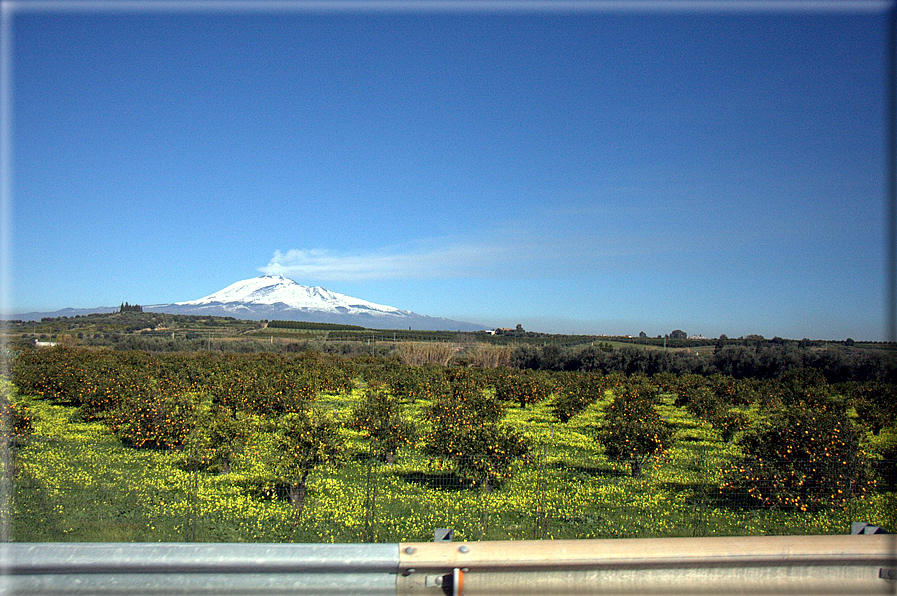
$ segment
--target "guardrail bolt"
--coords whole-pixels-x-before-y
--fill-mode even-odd
[[[416,551],[417,550],[413,547],[409,547],[411,546],[407,547],[404,550],[405,553],[410,555],[415,553]]]
[[[462,553],[466,553],[469,552],[469,548],[466,546],[462,546],[464,545],[460,546],[458,550]]]
[[[417,570],[413,568],[409,568],[403,572],[403,576],[408,576],[415,573],[416,571]]]

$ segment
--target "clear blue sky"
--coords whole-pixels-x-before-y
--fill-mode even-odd
[[[102,12],[30,10],[24,1],[12,13],[12,194],[9,312],[192,300],[262,272],[283,273],[297,281],[420,313],[548,332],[664,334],[678,328],[689,333],[884,340],[885,286],[885,4],[854,4],[863,10],[641,10],[638,5],[615,4],[594,10],[494,10],[473,2],[474,10],[424,11],[360,8],[345,11],[253,10]]]

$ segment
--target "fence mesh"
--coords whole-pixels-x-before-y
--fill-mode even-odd
[[[852,463],[828,464],[799,460],[765,462],[769,473],[753,480],[738,479],[737,462],[717,460],[711,452],[679,461],[674,451],[646,463],[639,477],[632,477],[631,465],[602,458],[536,454],[514,464],[507,478],[484,481],[464,475],[463,461],[439,461],[414,452],[398,453],[393,463],[359,453],[337,465],[317,468],[310,473],[300,512],[288,486],[243,469],[224,474],[200,470],[183,460],[179,465],[160,467],[158,462],[172,453],[130,449],[104,452],[93,448],[79,452],[49,439],[36,439],[11,451],[11,538],[18,541],[351,542],[431,541],[436,528],[453,528],[456,540],[499,540],[848,533],[852,521],[866,521],[894,531],[897,508],[897,460],[865,460],[861,471]]]

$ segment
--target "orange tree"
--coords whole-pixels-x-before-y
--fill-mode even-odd
[[[706,377],[690,374],[686,374],[674,379],[663,375],[655,375],[654,380],[660,386],[661,390],[676,393],[675,405],[686,408],[693,415],[711,423],[725,441],[730,441],[738,431],[742,430],[746,424],[746,415],[732,408],[736,405],[743,405],[751,402],[754,398],[754,391],[756,383],[751,380],[737,380],[732,377],[716,374]]]
[[[551,387],[539,372],[526,370],[516,371],[505,369],[494,379],[495,397],[500,400],[519,403],[522,410],[528,404],[538,403],[548,398],[551,393]]]
[[[639,477],[646,462],[652,457],[662,452],[669,446],[673,432],[672,428],[661,419],[654,406],[655,396],[644,384],[633,384],[623,388],[621,393],[615,397],[605,410],[603,423],[598,433],[598,439],[605,449],[605,453],[609,458],[630,463],[632,477]]]
[[[80,395],[84,388],[84,381],[87,374],[85,368],[91,356],[89,351],[61,347],[26,349],[15,355],[12,368],[12,380],[23,393],[57,401],[78,404]]]
[[[714,386],[701,385],[681,389],[674,403],[678,406],[684,406],[691,414],[708,422],[719,432],[722,439],[729,442],[738,431],[746,425],[746,416],[738,410],[733,410],[731,404],[726,401],[726,395],[718,393]]]
[[[398,447],[412,445],[416,436],[415,424],[405,416],[400,399],[390,394],[385,386],[370,383],[361,400],[354,405],[350,413],[350,427],[363,433],[370,439],[373,452],[379,457],[392,464]]]
[[[834,506],[843,508],[852,496],[863,496],[873,487],[869,464],[860,446],[860,431],[851,421],[845,404],[817,373],[803,371],[787,375],[780,383],[777,396],[771,402],[777,404],[769,410],[765,419],[748,430],[740,440],[745,456],[728,469],[722,489],[725,494],[738,495],[762,506],[798,509],[804,511]]]
[[[6,400],[4,395],[3,403],[0,406],[0,439],[4,445],[11,445],[19,443],[26,439],[33,431],[33,426],[34,416],[27,404],[23,402],[13,402]]]
[[[875,434],[879,434],[881,430],[897,423],[897,385],[888,383],[875,382],[855,383],[846,383],[841,387],[848,398],[849,402],[856,410],[859,422]]]
[[[131,446],[176,449],[184,444],[196,422],[196,404],[188,393],[172,379],[159,379],[142,370],[125,369],[120,372],[115,389],[118,399],[117,406],[103,413],[102,417],[116,436]]]
[[[413,404],[418,398],[431,400],[446,393],[449,389],[449,384],[441,370],[433,365],[412,366],[400,364],[394,364],[380,374],[389,386],[392,394],[400,398],[409,400]]]
[[[188,463],[205,469],[223,474],[229,473],[235,459],[245,448],[252,436],[254,420],[252,416],[243,412],[237,412],[213,403],[209,395],[199,394],[190,394],[195,405],[194,419],[195,423],[184,445],[184,450]]]
[[[323,387],[316,360],[300,357],[289,359],[270,354],[232,356],[222,360],[211,380],[209,387],[215,402],[234,410],[267,416],[276,416],[304,408],[307,402],[314,400]]]
[[[316,468],[339,461],[344,449],[344,441],[338,430],[339,426],[336,420],[329,414],[311,404],[294,412],[286,413],[275,420],[270,430],[271,444],[266,457],[266,461],[274,480],[287,486],[291,505],[295,509],[297,522],[301,519],[307,492],[309,476]]]
[[[512,463],[515,459],[525,457],[528,452],[528,446],[524,437],[500,421],[504,412],[503,407],[499,401],[487,395],[475,380],[463,371],[455,371],[452,375],[450,393],[437,397],[426,414],[431,426],[424,438],[424,450],[431,455],[452,461],[461,475],[481,483],[487,491],[503,479],[510,476]]]
[[[151,359],[145,355],[134,352],[124,354],[107,351],[93,353],[90,359],[84,364],[85,374],[77,396],[82,417],[88,420],[104,417],[106,413],[118,407],[127,392],[123,386],[129,375],[137,371],[145,371],[151,368]]]
[[[8,478],[15,477],[16,453],[19,446],[32,434],[34,417],[32,412],[24,401],[10,401],[14,394],[7,382],[3,381],[0,387],[0,426],[0,449],[8,456],[0,461],[0,473]]]
[[[559,421],[564,423],[602,397],[609,381],[595,373],[568,373],[567,378],[561,383],[551,404],[552,413]]]

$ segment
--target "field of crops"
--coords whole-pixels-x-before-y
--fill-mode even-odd
[[[506,539],[845,533],[853,520],[895,528],[895,510],[893,386],[879,383],[832,385],[808,372],[772,382],[691,375],[632,376],[407,365],[387,359],[345,359],[308,354],[293,357],[178,354],[163,356],[102,351],[54,349],[22,352],[13,363],[13,404],[5,434],[14,452],[12,537],[18,541],[197,541],[330,542],[431,540],[434,528],[453,527],[459,540]]]

